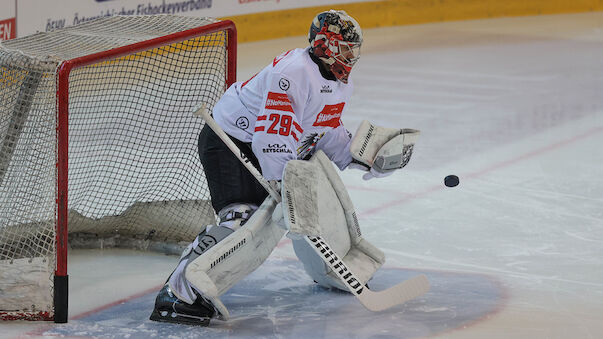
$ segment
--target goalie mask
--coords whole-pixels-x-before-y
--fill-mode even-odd
[[[352,68],[359,58],[362,41],[362,33],[359,24],[350,16],[344,11],[329,10],[329,11],[320,13],[314,18],[310,28],[308,38],[311,45],[312,53],[323,61],[336,78],[344,83],[348,83],[348,78]]]

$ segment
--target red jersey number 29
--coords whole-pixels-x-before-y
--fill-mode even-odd
[[[291,132],[292,121],[293,121],[292,117],[288,115],[282,115],[272,113],[274,114],[270,114],[269,119],[272,122],[270,126],[267,131],[267,133],[272,134],[279,134],[283,136],[289,136]]]

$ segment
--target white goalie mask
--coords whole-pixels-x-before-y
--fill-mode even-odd
[[[310,27],[308,38],[314,55],[320,58],[328,67],[338,80],[347,83],[349,75],[353,67],[360,57],[360,50],[362,43],[362,32],[358,23],[344,11],[329,10],[331,11],[319,13],[314,19]]]

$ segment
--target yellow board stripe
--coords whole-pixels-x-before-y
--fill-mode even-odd
[[[243,42],[272,39],[293,36],[298,36],[307,34],[311,20],[319,12],[331,9],[343,9],[360,23],[362,28],[367,28],[437,22],[491,18],[548,14],[573,13],[603,10],[603,1],[599,0],[389,0],[303,8],[260,13],[227,17],[223,18],[233,20],[237,26],[238,36],[238,41]]]

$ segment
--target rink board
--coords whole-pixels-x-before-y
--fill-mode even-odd
[[[135,338],[177,338],[266,337],[306,338],[311,337],[340,338],[380,336],[394,336],[400,338],[413,338],[426,336],[468,326],[493,315],[503,308],[506,300],[506,292],[497,281],[487,275],[468,273],[436,271],[419,271],[388,267],[380,269],[369,284],[373,290],[380,290],[420,273],[427,274],[432,286],[432,290],[422,297],[386,311],[374,313],[367,310],[350,294],[322,288],[313,283],[305,273],[299,261],[287,259],[270,259],[257,270],[226,293],[222,299],[231,312],[232,318],[229,322],[213,321],[209,328],[152,322],[148,318],[152,310],[155,296],[154,291],[127,301],[71,320],[66,325],[52,325],[36,334],[70,337]]]

